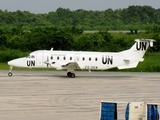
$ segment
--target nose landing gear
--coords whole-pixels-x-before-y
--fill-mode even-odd
[[[13,74],[12,73],[12,68],[14,67],[10,66],[10,69],[8,75],[10,78]]]

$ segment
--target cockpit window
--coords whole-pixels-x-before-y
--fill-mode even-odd
[[[35,58],[35,56],[33,55],[30,55],[26,56],[26,58]]]
[[[27,55],[26,58],[30,58],[30,55]]]

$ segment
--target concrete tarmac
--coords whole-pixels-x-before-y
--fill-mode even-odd
[[[76,72],[76,78],[69,78],[66,76],[66,72],[62,71],[13,71],[13,76],[8,78],[8,71],[2,71],[1,69],[0,74],[0,120],[98,120],[100,112],[100,100],[113,101],[120,101],[129,102],[134,101],[139,102],[143,101],[147,102],[160,103],[160,74],[158,73],[129,72]],[[122,120],[125,118],[125,105],[119,105],[118,118]]]

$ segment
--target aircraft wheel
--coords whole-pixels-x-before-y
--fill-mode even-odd
[[[13,75],[12,72],[9,72],[8,75],[10,77]]]
[[[72,72],[70,77],[73,78],[75,77],[75,74],[73,73]]]
[[[71,77],[71,72],[68,72],[67,75],[69,77]]]

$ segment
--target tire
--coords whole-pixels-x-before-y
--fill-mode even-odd
[[[8,75],[10,77],[13,75],[12,72],[9,72]]]
[[[68,72],[67,75],[69,77],[71,77],[71,72]]]
[[[72,72],[70,77],[72,78],[75,78],[75,74],[73,73]]]

